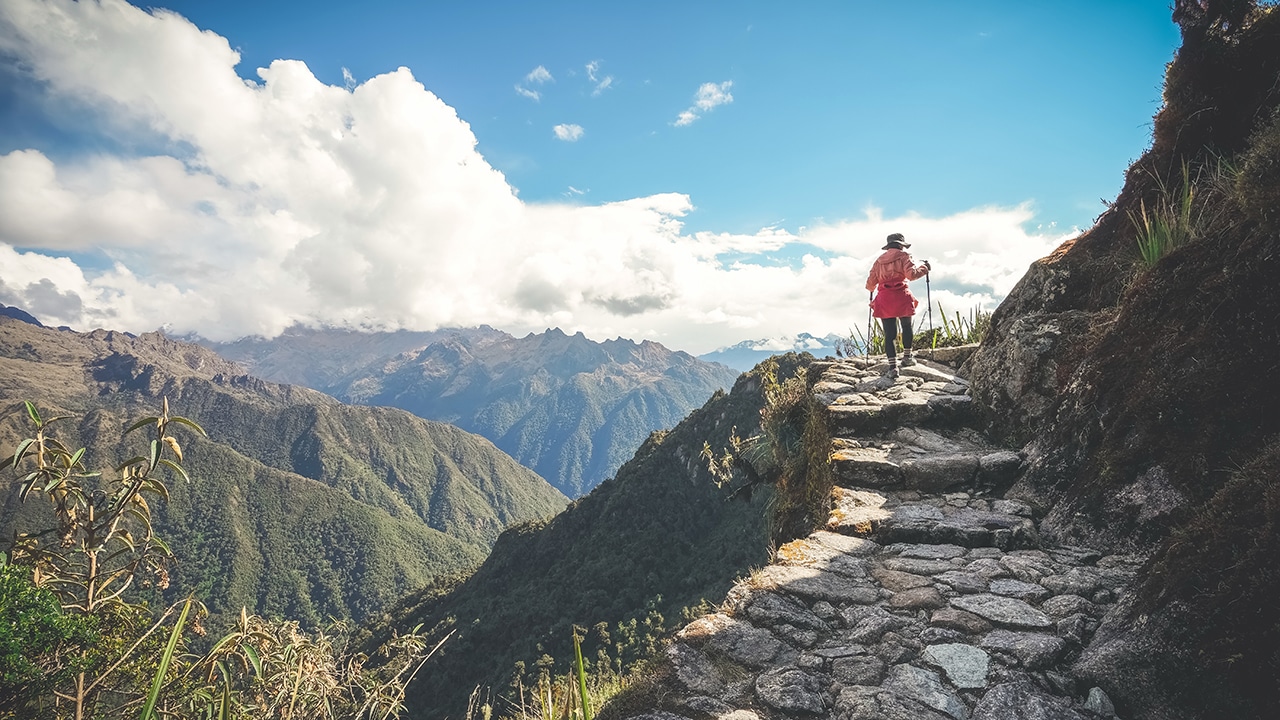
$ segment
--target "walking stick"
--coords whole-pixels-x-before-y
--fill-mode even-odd
[[[870,291],[869,294],[868,320],[866,340],[864,350],[864,358],[869,359],[870,352],[872,344],[872,308],[871,303],[874,297],[874,291]]]
[[[937,339],[933,332],[932,317],[931,289],[930,286],[930,274],[926,272],[926,284],[927,302],[928,306],[927,310],[929,322],[929,330],[931,339],[930,360],[934,362],[935,356],[934,351],[936,347]]]

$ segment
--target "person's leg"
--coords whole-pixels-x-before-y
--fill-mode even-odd
[[[885,343],[885,351],[888,362],[888,369],[887,374],[896,378],[898,372],[896,358],[896,348],[898,332],[898,318],[882,318],[882,326],[884,331]]]
[[[898,318],[901,325],[902,342],[904,350],[902,361],[902,366],[907,367],[915,364],[912,351],[913,341],[912,316]]]

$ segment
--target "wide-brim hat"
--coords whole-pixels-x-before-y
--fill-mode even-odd
[[[903,235],[900,233],[893,233],[888,236],[886,245],[882,249],[886,250],[893,248],[907,248],[911,247],[911,244],[906,242]]]

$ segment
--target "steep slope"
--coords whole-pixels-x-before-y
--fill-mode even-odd
[[[293,330],[277,339],[208,345],[224,356],[243,363],[252,373],[275,380],[295,379],[351,403],[398,407],[425,418],[448,422],[487,438],[571,497],[580,496],[614,473],[650,432],[671,427],[716,390],[729,387],[739,373],[721,365],[708,363],[648,341],[637,344],[623,339],[596,343],[579,334],[569,336],[556,329],[518,339],[489,327],[422,333],[352,333],[341,331]]]
[[[213,610],[235,610],[242,604],[261,612],[316,622],[329,616],[364,618],[435,578],[475,565],[506,526],[556,513],[566,500],[553,488],[480,437],[394,409],[350,407],[313,390],[266,382],[240,373],[237,367],[206,349],[153,334],[139,336],[103,331],[85,334],[54,330],[0,317],[0,405],[5,408],[0,444],[8,447],[27,430],[16,410],[21,399],[32,399],[48,412],[78,416],[66,441],[88,446],[88,456],[103,468],[135,451],[121,441],[120,432],[134,418],[154,412],[163,396],[175,412],[201,422],[210,438],[183,437],[191,483],[170,482],[172,497],[156,509],[157,530],[179,551],[170,596],[197,590]],[[42,528],[42,508],[8,493],[0,525],[6,536],[15,527]]]
[[[452,620],[457,632],[411,685],[409,700],[413,717],[460,716],[470,692],[478,686],[505,693],[517,660],[532,668],[543,654],[568,658],[572,625],[588,627],[605,622],[611,630],[621,622],[645,617],[650,606],[674,624],[681,610],[707,599],[716,602],[739,576],[767,561],[766,509],[772,493],[764,490],[735,500],[713,482],[699,456],[705,442],[723,448],[733,427],[747,434],[759,426],[762,401],[758,373],[743,374],[729,394],[718,393],[668,433],[654,433],[616,475],[548,522],[523,525],[504,533],[483,565],[471,576],[447,592],[426,593],[409,599],[393,615],[393,629]],[[810,356],[782,356],[780,376],[787,377]]]
[[[1273,377],[1280,343],[1280,109],[1280,10],[1247,2],[1177,3],[1174,9],[1185,39],[1166,78],[1165,105],[1156,118],[1153,146],[1129,171],[1124,191],[1092,230],[1035,264],[994,315],[992,331],[970,364],[975,398],[991,409],[991,426],[1006,437],[1026,444],[1029,470],[1011,491],[1046,514],[1041,528],[1053,538],[1153,553],[1139,592],[1109,617],[1077,669],[1112,694],[1125,718],[1274,717],[1280,710],[1280,579],[1272,568],[1280,547],[1275,520],[1280,511],[1275,459],[1280,456],[1280,417]],[[1190,182],[1189,240],[1146,270],[1136,262],[1134,217],[1177,202]]]

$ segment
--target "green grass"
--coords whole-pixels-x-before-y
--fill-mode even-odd
[[[916,316],[914,325],[914,349],[918,350],[930,348],[950,347],[981,342],[989,328],[992,313],[979,307],[972,308],[966,315],[956,311],[949,317],[939,302],[938,309],[938,325],[928,327],[928,316]],[[870,324],[870,338],[858,328],[852,329],[849,336],[836,342],[836,354],[843,357],[854,357],[866,354],[876,355],[885,353],[885,339],[881,323],[877,322]],[[897,345],[901,352],[901,334]]]

